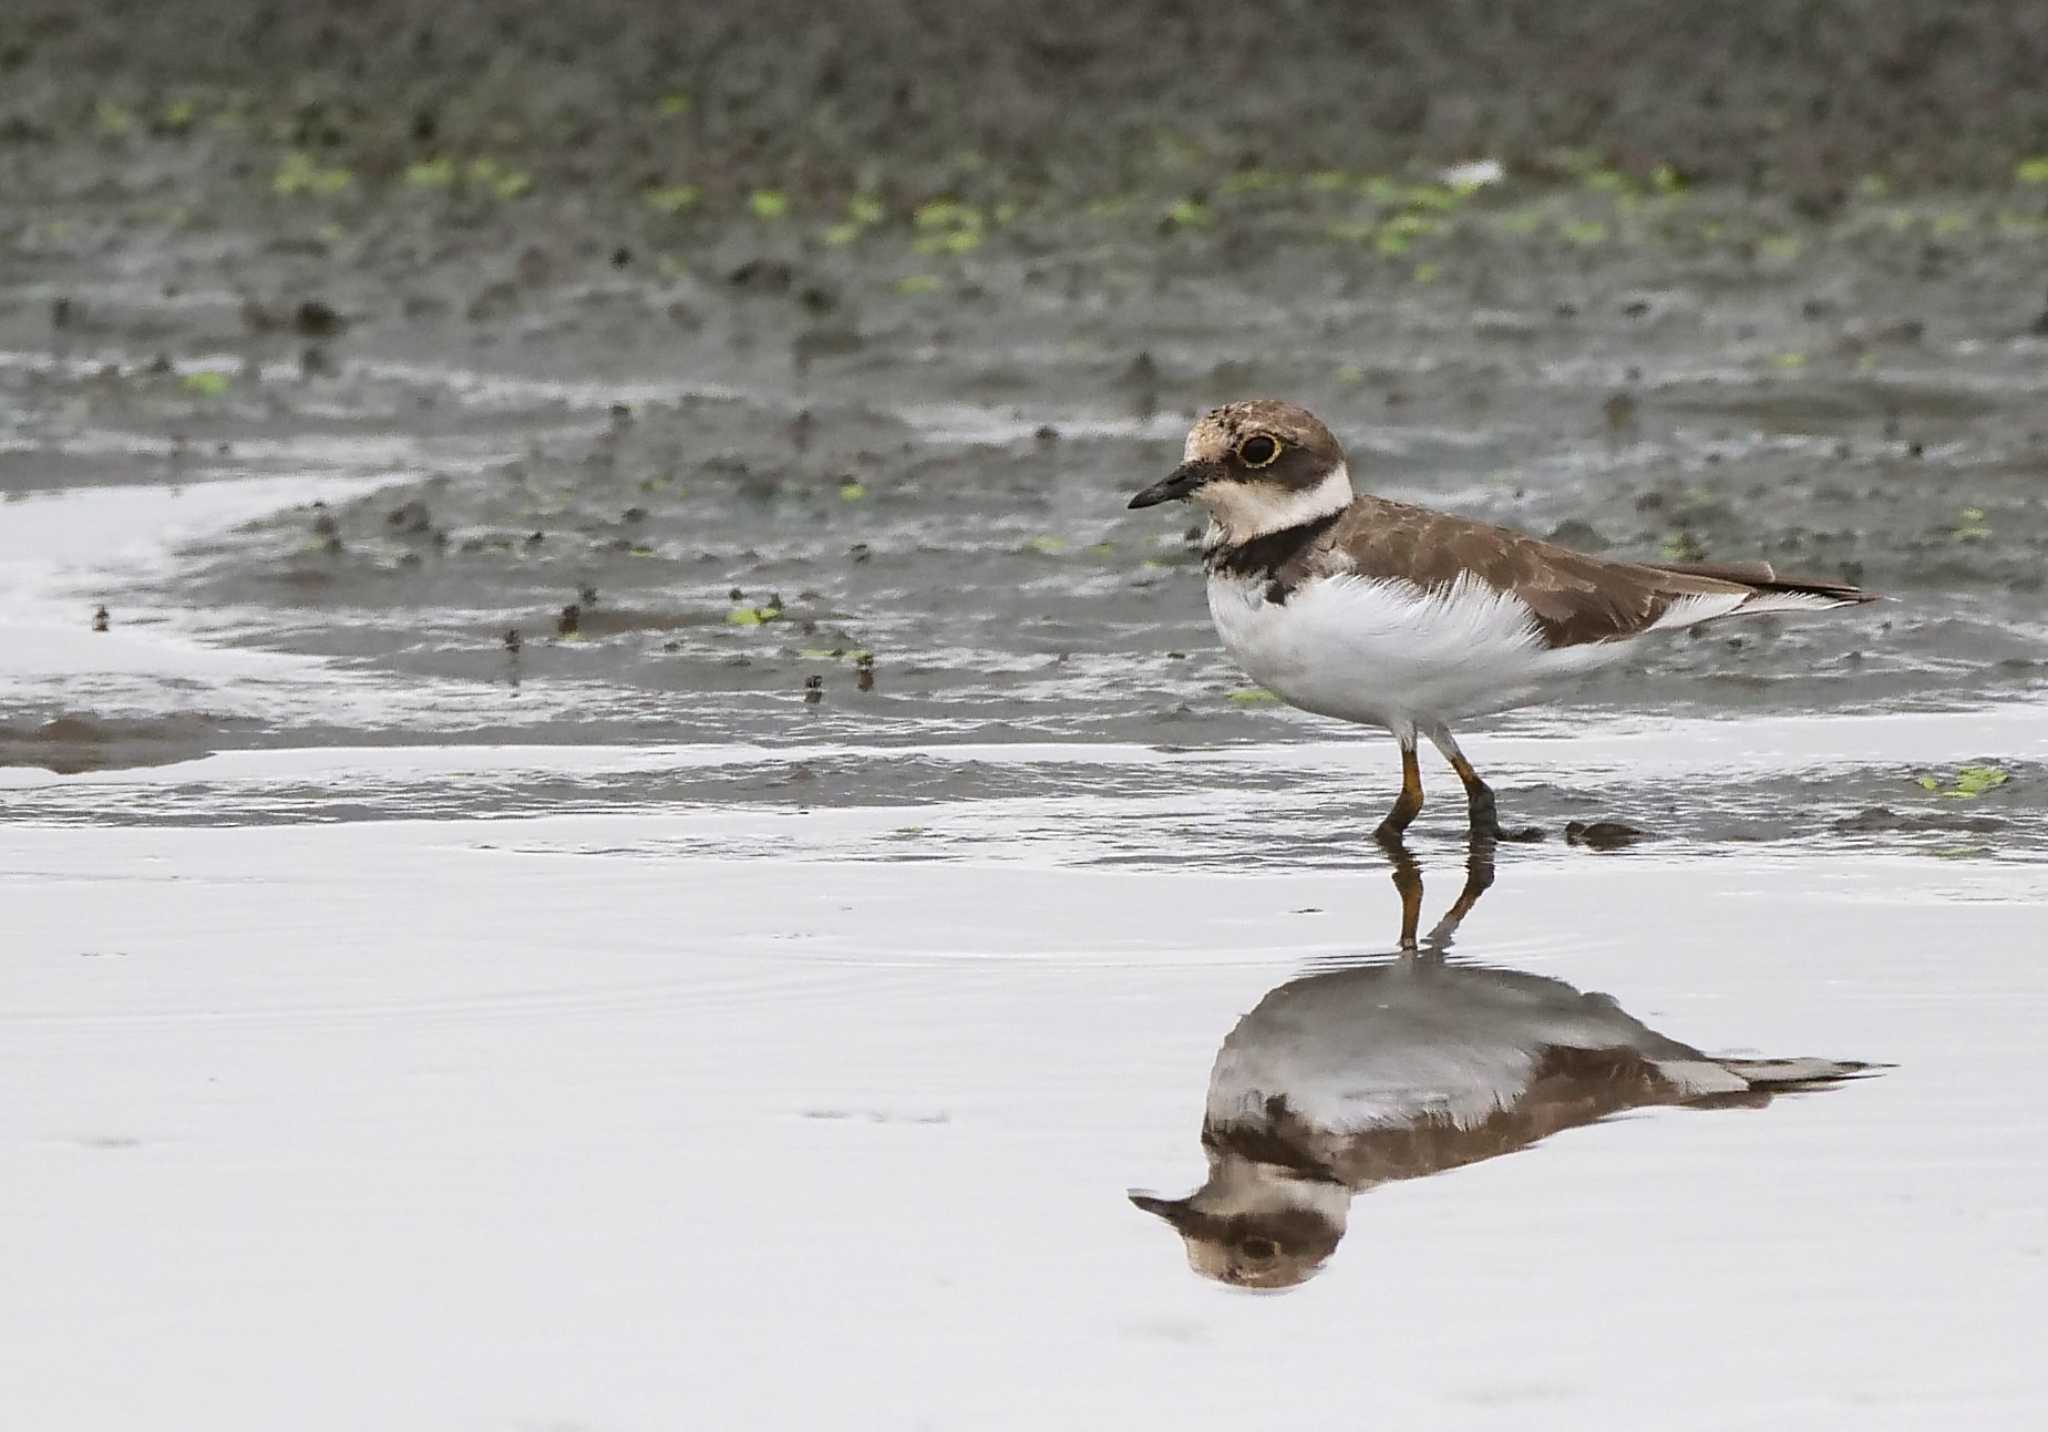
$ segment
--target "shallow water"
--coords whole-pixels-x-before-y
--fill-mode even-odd
[[[10,927],[0,1122],[10,1130],[0,1208],[18,1235],[6,1322],[8,1405],[40,1426],[139,1421],[258,1426],[288,1408],[298,1426],[615,1426],[837,1422],[854,1406],[893,1426],[1159,1420],[1220,1426],[1266,1415],[1277,1387],[1312,1387],[1443,1426],[1565,1425],[1590,1415],[1701,1429],[1791,1418],[1810,1426],[2027,1425],[2041,1390],[2031,1352],[2044,1169],[2026,1096],[2048,984],[2040,953],[2042,872],[1866,855],[1507,862],[1459,931],[1453,956],[1607,992],[1651,1029],[1723,1055],[1823,1055],[1895,1067],[1763,1108],[1654,1109],[1557,1134],[1528,1152],[1358,1194],[1344,1240],[1320,1276],[1286,1296],[1232,1294],[1193,1275],[1172,1232],[1128,1203],[1125,1189],[1192,1189],[1209,1064],[1242,1013],[1289,979],[1392,952],[1399,910],[1383,864],[1268,873],[1072,870],[1019,851],[924,864],[683,854],[718,823],[685,811],[504,821],[426,820],[234,829],[0,829]],[[1462,860],[1426,852],[1426,925],[1462,882]],[[823,845],[859,843],[862,811],[809,815]],[[769,1376],[801,1347],[803,1377]]]

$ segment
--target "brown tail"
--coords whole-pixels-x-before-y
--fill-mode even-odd
[[[1649,562],[1640,565],[1677,575],[1701,577],[1750,587],[1760,593],[1815,596],[1846,604],[1859,604],[1883,600],[1882,595],[1841,583],[1781,577],[1770,562],[1760,561],[1723,563]]]

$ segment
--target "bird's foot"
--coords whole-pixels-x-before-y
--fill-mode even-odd
[[[1470,830],[1472,839],[1512,843],[1529,843],[1543,840],[1546,833],[1536,826],[1511,829],[1502,826],[1498,819],[1497,806],[1490,790],[1483,789],[1473,795],[1468,804]]]

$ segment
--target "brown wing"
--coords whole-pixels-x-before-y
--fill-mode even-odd
[[[1848,584],[1780,575],[1769,561],[1756,560],[1730,563],[1645,563],[1640,565],[1654,572],[1713,579],[1745,586],[1757,592],[1798,593],[1831,598],[1847,603],[1865,603],[1881,600],[1878,595]]]
[[[1360,575],[1406,579],[1430,589],[1447,586],[1467,571],[1498,590],[1511,592],[1528,605],[1550,646],[1561,647],[1634,635],[1651,626],[1679,597],[1749,591],[1747,584],[1714,577],[1600,559],[1508,530],[1457,516],[1373,498],[1361,498],[1325,539],[1327,546],[1353,560]]]
[[[1414,1123],[1362,1131],[1345,1137],[1332,1160],[1342,1180],[1353,1188],[1436,1173],[1523,1149],[1559,1131],[1596,1122],[1629,1108],[1685,1102],[1677,1087],[1644,1055],[1627,1047],[1584,1049],[1550,1046],[1541,1048],[1527,1089],[1511,1104],[1466,1127],[1442,1118],[1425,1118]]]

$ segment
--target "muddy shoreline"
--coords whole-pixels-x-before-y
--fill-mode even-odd
[[[1184,522],[1122,505],[1169,463],[1188,413],[1246,393],[1286,393],[1326,417],[1370,486],[1609,553],[1770,560],[1887,592],[1895,602],[1822,621],[1760,621],[1669,644],[1583,693],[1596,721],[1968,711],[2034,701],[2048,683],[2048,345],[2040,277],[2048,208],[2037,90],[2000,79],[2038,43],[2032,7],[1981,5],[1929,29],[1906,13],[1799,6],[1791,32],[1717,45],[1718,11],[1617,6],[1322,15],[1354,40],[1304,55],[1142,7],[1080,22],[900,8],[865,30],[818,30],[771,67],[760,28],[653,6],[448,13],[369,3],[311,16],[221,6],[10,11],[0,196],[0,523],[87,489],[135,490],[135,506],[81,524],[56,560],[22,539],[11,641],[38,655],[0,690],[0,763],[79,771],[216,750],[504,742],[536,745],[1115,742],[1185,747],[1330,739],[1333,728],[1272,705],[1216,651]],[[1842,793],[1826,822],[1913,800],[1917,776],[2032,756],[1965,739]],[[1388,74],[1372,97],[1413,120],[1302,119],[1306,96],[1365,65]],[[1243,78],[1224,126],[1174,72],[1222,51]],[[178,522],[187,493],[278,490],[214,528]],[[1879,124],[1865,110],[1937,118],[1982,87],[1972,126]],[[1571,715],[1534,711],[1478,728],[1511,736],[1570,731]],[[886,799],[899,775],[845,776],[845,799]],[[1638,60],[1597,83],[1581,71],[1620,44]],[[1667,82],[1685,52],[1710,56],[1686,86]],[[1817,197],[1806,162],[1840,183]]]

